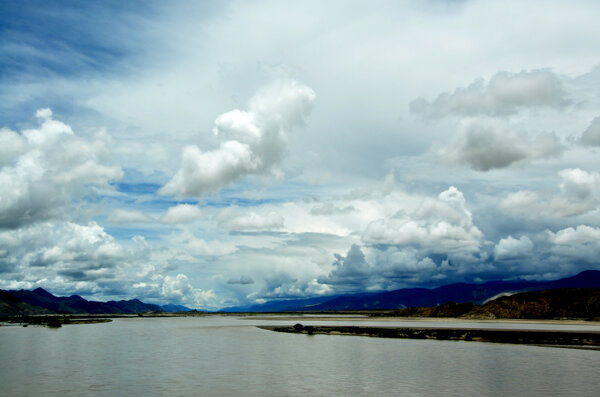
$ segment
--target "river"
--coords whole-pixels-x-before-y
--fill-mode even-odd
[[[64,326],[59,328],[0,326],[0,395],[5,396],[248,396],[354,395],[363,396],[392,395],[413,396],[592,396],[598,393],[600,368],[600,351],[468,342],[366,338],[349,336],[305,335],[278,333],[256,328],[257,324],[325,324],[321,321],[268,320],[213,316],[209,317],[116,319],[109,323]],[[403,325],[389,322],[384,324],[368,321],[357,325]],[[458,323],[446,322],[442,326],[457,326]],[[351,319],[339,324],[353,324]]]

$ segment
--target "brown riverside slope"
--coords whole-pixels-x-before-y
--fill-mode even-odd
[[[565,288],[521,293],[499,298],[482,305],[450,302],[434,307],[419,307],[407,308],[393,311],[392,315],[402,317],[440,317],[508,319],[577,319],[600,320],[600,288]]]

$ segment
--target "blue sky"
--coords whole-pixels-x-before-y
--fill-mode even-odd
[[[96,300],[138,298],[149,302],[182,304],[202,310],[283,299],[499,279],[550,279],[600,267],[600,178],[598,152],[600,145],[600,52],[597,2],[527,1],[369,1],[145,2],[3,1],[0,10],[0,289],[43,287],[58,295],[78,294]]]

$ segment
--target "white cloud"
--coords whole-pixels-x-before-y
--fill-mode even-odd
[[[574,264],[581,266],[582,262],[587,264],[587,266],[597,266],[598,260],[600,253],[600,228],[581,224],[574,228],[570,227],[560,230],[555,233],[548,231],[549,241],[553,244],[550,251],[554,257],[551,262],[557,263],[562,266],[574,266]]]
[[[57,275],[64,279],[66,283],[78,281],[98,282],[109,281],[122,274],[120,267],[122,263],[128,259],[128,253],[114,238],[106,233],[101,226],[93,222],[86,225],[81,225],[70,222],[44,222],[35,224],[16,230],[7,230],[0,233],[0,245],[7,249],[10,262],[19,265],[11,270],[27,279],[35,281],[46,278],[50,278]]]
[[[548,232],[550,237],[551,242],[557,245],[567,245],[586,244],[590,243],[596,245],[600,244],[600,228],[597,228],[586,225],[580,225],[575,228],[570,227],[560,230],[556,233]]]
[[[368,225],[362,236],[364,242],[370,244],[417,245],[437,253],[459,253],[470,254],[478,252],[483,233],[472,223],[471,213],[467,210],[463,193],[454,187],[450,187],[436,198],[425,198],[417,209],[409,213],[400,211],[390,218],[376,220]]]
[[[201,210],[196,205],[184,204],[180,204],[169,208],[165,214],[160,218],[160,223],[171,224],[175,224],[188,223],[193,221],[199,218],[202,214]]]
[[[600,202],[600,174],[596,172],[587,172],[577,168],[561,170],[558,174],[562,180],[559,185],[560,190],[559,194],[552,196],[547,194],[525,190],[512,193],[502,200],[499,205],[501,209],[517,214],[521,214],[531,218],[541,217],[552,218],[561,218],[581,215],[597,209]]]
[[[436,118],[449,115],[468,116],[482,115],[499,116],[513,114],[523,109],[546,108],[564,108],[569,102],[567,94],[559,77],[551,71],[546,69],[523,71],[518,73],[500,72],[496,73],[486,85],[483,79],[477,80],[465,88],[458,88],[452,93],[441,93],[433,102],[421,98],[410,103],[411,112],[427,117]]]
[[[529,257],[533,254],[534,244],[528,236],[523,236],[518,239],[513,238],[511,235],[506,238],[502,238],[494,248],[494,258],[498,261],[517,260]]]
[[[180,273],[175,276],[155,274],[147,280],[134,283],[132,291],[138,295],[148,296],[161,301],[176,304],[181,304],[189,306],[193,308],[214,309],[218,303],[217,296],[213,290],[205,290],[192,286],[188,276]]]
[[[284,224],[284,218],[275,211],[271,211],[264,214],[260,214],[252,211],[246,212],[241,212],[236,208],[232,207],[224,210],[218,215],[219,226],[226,229],[236,231],[270,230],[283,228]]]
[[[6,165],[12,165],[27,148],[27,140],[17,133],[6,128],[2,128],[0,131],[0,167],[4,167]]]
[[[218,189],[247,175],[268,172],[280,161],[287,147],[288,133],[294,126],[302,126],[311,110],[315,95],[312,89],[294,80],[279,80],[257,92],[248,103],[248,111],[234,110],[220,115],[215,121],[214,134],[223,141],[218,149],[213,151],[202,151],[196,146],[187,146],[183,154],[182,167],[168,183],[160,190],[160,194],[174,194],[184,196],[198,196],[210,191]]]
[[[449,145],[438,150],[436,154],[442,162],[454,164],[466,165],[478,171],[488,171],[493,169],[504,168],[514,164],[520,164],[534,160],[558,156],[563,152],[564,147],[559,138],[553,133],[544,133],[533,136],[523,133],[516,133],[507,122],[488,118],[463,119],[458,131]]]
[[[191,285],[187,276],[183,274],[179,274],[176,276],[165,276],[162,286],[162,295],[164,298],[172,301],[185,303],[192,302],[199,306],[207,306],[208,303],[216,299],[216,296],[212,290],[205,291],[200,289],[196,289]]]
[[[155,221],[152,218],[140,211],[134,210],[114,209],[107,218],[107,222],[117,224],[142,223],[147,223]]]
[[[106,153],[111,138],[101,132],[91,141],[78,138],[69,126],[51,118],[52,114],[49,109],[43,109],[37,112],[40,128],[23,130],[22,137],[3,129],[0,138],[9,142],[9,149],[2,152],[2,161],[3,165],[0,169],[0,228],[13,228],[26,224],[62,215],[63,207],[91,192],[93,186],[108,186],[108,182],[121,178],[123,173],[119,167],[100,164],[100,160]]]
[[[38,109],[36,112],[36,117],[42,120],[51,120],[53,114],[50,108],[41,108],[43,109]]]
[[[252,151],[249,145],[235,141],[228,141],[221,144],[218,150],[203,152],[196,146],[187,146],[183,152],[181,169],[175,175],[159,192],[163,194],[178,194],[182,196],[198,196],[210,191],[215,190],[245,175],[257,172],[262,165],[260,160]]]
[[[290,279],[285,277],[272,277],[267,283],[267,288],[259,292],[253,292],[247,295],[246,299],[254,303],[265,303],[269,299],[279,299],[302,298],[326,295],[330,294],[333,290],[329,285],[321,283],[314,278],[307,281],[303,280]]]

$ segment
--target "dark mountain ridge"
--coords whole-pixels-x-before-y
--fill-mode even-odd
[[[34,290],[18,290],[8,291],[0,290],[0,315],[6,316],[40,314],[126,314],[150,312],[161,312],[164,310],[160,306],[152,304],[146,304],[137,299],[105,302],[89,301],[78,295],[74,295],[67,297],[57,297],[42,288],[37,288]]]

